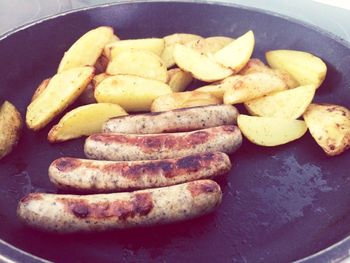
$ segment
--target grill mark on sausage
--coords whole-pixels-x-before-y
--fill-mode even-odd
[[[81,165],[82,162],[79,159],[67,157],[63,157],[56,160],[51,164],[56,167],[59,171],[63,172],[67,172],[73,170],[77,168]]]
[[[112,217],[116,217],[120,220],[126,220],[129,218],[133,218],[136,216],[145,216],[149,214],[152,210],[154,206],[152,197],[150,193],[138,193],[133,196],[132,200],[128,201],[124,200],[118,200],[110,202],[103,202],[93,203],[89,204],[86,200],[80,199],[68,199],[60,198],[59,201],[63,203],[67,211],[72,214],[76,217],[83,219],[103,219]]]
[[[195,182],[191,182],[187,187],[187,188],[190,192],[193,198],[194,197],[195,197],[202,194],[211,193],[219,191],[219,187],[215,182],[211,181],[193,181]]]
[[[41,200],[42,198],[41,194],[39,193],[29,193],[29,194],[23,197],[20,201],[21,203],[25,204],[30,202],[34,200]]]

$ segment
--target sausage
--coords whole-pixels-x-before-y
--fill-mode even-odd
[[[49,177],[52,183],[61,189],[90,192],[99,192],[126,191],[132,189],[143,189],[167,186],[200,179],[206,179],[213,178],[226,173],[230,170],[231,166],[230,160],[226,153],[216,152],[210,153],[196,154],[174,159],[143,161],[135,161],[123,162],[90,160],[64,157],[56,160],[49,166]]]
[[[143,190],[127,193],[119,193],[88,195],[64,195],[41,193],[31,193],[20,200],[17,210],[18,217],[27,225],[45,231],[64,233],[77,232],[103,231],[113,229],[123,229],[135,227],[156,225],[182,221],[201,216],[213,211],[221,202],[222,194],[221,190],[218,184],[211,180],[199,180],[191,182],[167,187]]]
[[[156,134],[138,135],[134,134],[104,133],[96,134],[92,135],[86,139],[84,149],[86,156],[91,159],[96,159],[122,161],[147,160],[167,159],[181,157],[193,154],[218,151],[228,153],[232,153],[240,147],[242,140],[242,136],[240,131],[236,126],[230,125],[226,125],[189,132],[162,134]]]
[[[150,134],[168,132],[176,132],[189,131],[206,128],[224,125],[231,125],[236,124],[238,113],[237,109],[231,105],[211,105],[207,106],[203,106],[179,109],[163,112],[158,112],[124,116],[116,117],[111,119],[104,124],[102,131],[105,132],[111,132],[133,134]]]

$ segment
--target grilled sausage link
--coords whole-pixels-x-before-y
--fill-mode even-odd
[[[238,113],[237,109],[231,105],[210,105],[208,106],[204,106],[180,109],[163,112],[147,113],[143,114],[123,116],[114,118],[111,119],[104,124],[102,131],[105,132],[125,133],[132,134],[150,134],[168,132],[176,132],[189,131],[206,128],[224,125],[231,125],[236,124]]]
[[[96,134],[92,135],[86,139],[84,150],[87,157],[93,159],[122,161],[147,160],[167,159],[181,157],[193,154],[218,151],[227,153],[231,153],[238,149],[242,141],[242,136],[240,131],[236,126],[230,125],[226,125],[190,132],[163,134],[156,134],[138,135],[134,134],[104,133]]]
[[[217,152],[209,153],[197,154],[174,159],[143,161],[131,161],[127,162],[105,161],[90,160],[64,157],[56,160],[49,166],[49,175],[51,182],[61,189],[90,192],[91,193],[119,191],[126,191],[132,189],[143,189],[167,186],[196,180],[213,178],[226,173],[230,170],[231,166],[230,159],[225,153]]]
[[[209,180],[200,180],[168,187],[144,190],[127,193],[121,193],[90,195],[63,195],[40,193],[32,193],[21,199],[17,209],[17,213],[20,219],[26,224],[32,227],[43,230],[63,233],[74,232],[102,231],[110,229],[121,229],[144,226],[164,224],[191,219],[208,213],[212,211],[220,204],[222,195],[220,187],[216,182]]]

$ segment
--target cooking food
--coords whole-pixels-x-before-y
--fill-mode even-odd
[[[33,130],[38,130],[44,127],[55,117],[68,107],[71,103],[75,101],[84,90],[93,77],[94,69],[93,67],[77,67],[59,73],[52,77],[47,86],[30,104],[27,109],[26,120],[27,127]]]
[[[212,212],[221,202],[222,193],[218,184],[210,180],[200,180],[173,186],[137,191],[129,193],[119,193],[92,195],[65,195],[38,193],[31,193],[20,200],[18,207],[17,212],[20,219],[27,225],[43,230],[63,233],[74,232],[83,232],[98,231],[164,224],[186,220],[200,216]]]
[[[181,92],[185,90],[193,80],[193,78],[191,74],[182,70],[183,69],[178,68],[175,68],[168,70],[168,79],[167,84],[169,85],[173,92]]]
[[[106,103],[96,103],[94,104],[90,104],[78,107],[67,113],[62,117],[58,124],[52,127],[48,135],[48,140],[51,142],[59,142],[83,136],[91,135],[95,133],[101,132],[103,123],[109,119],[118,116],[127,115],[123,108],[116,104]]]
[[[113,133],[104,133],[92,135],[86,139],[84,150],[87,157],[92,159],[124,161],[143,160],[153,160],[175,158],[200,153],[219,151],[226,153],[232,153],[240,147],[242,139],[241,133],[237,126],[229,125],[215,127],[189,132],[180,133],[158,134],[148,134],[144,135]]]
[[[49,175],[51,182],[55,184],[58,188],[67,190],[94,193],[127,191],[133,189],[143,189],[168,186],[181,183],[202,179],[215,178],[228,172],[231,167],[230,158],[224,153],[216,152],[214,153],[208,153],[196,154],[178,158],[171,159],[144,161],[133,161],[125,162],[90,160],[64,157],[56,160],[49,166]]]
[[[0,106],[0,159],[10,153],[17,144],[20,137],[20,133],[23,125],[23,123],[21,115],[18,111],[15,106],[8,101],[4,101]]]
[[[255,144],[263,146],[275,146],[285,144],[301,137],[306,133],[307,129],[304,121],[281,118],[263,117],[259,117],[244,115],[240,114],[238,117],[237,122],[240,129],[244,136],[248,139]]]
[[[39,85],[36,89],[32,97],[31,102],[35,100],[46,88],[49,82],[50,82],[50,78],[46,78],[48,79],[44,79]]]
[[[113,28],[104,26],[94,29],[89,31],[76,41],[69,49],[64,55],[59,65],[58,69],[58,73],[62,72],[66,70],[80,67],[89,66],[94,66],[94,65],[102,53],[103,49],[105,45],[114,40]]]
[[[104,80],[96,87],[95,92],[95,97],[98,102],[113,103],[120,105],[122,108],[128,112],[147,111],[151,110],[151,105],[154,100],[159,96],[172,93],[172,91],[168,85],[160,81],[143,78],[137,76],[125,75],[118,75],[109,77]]]
[[[236,84],[241,77],[241,75],[234,75],[229,77],[228,77],[220,81],[213,83],[209,85],[203,86],[196,89],[195,90],[195,91],[209,93],[214,96],[221,100],[223,100],[224,93],[229,89],[233,89]]]
[[[350,147],[350,111],[346,108],[338,105],[330,104],[311,104],[307,109],[303,116],[307,126],[311,134],[316,141],[328,155],[332,156],[340,154]]]
[[[118,52],[112,59],[107,66],[106,73],[110,75],[116,75],[120,74],[125,75],[132,75],[155,80],[160,81],[165,83],[167,80],[167,69],[160,57],[149,51],[130,49],[132,50],[127,50]]]
[[[278,117],[290,119],[296,119],[300,117],[305,111],[312,101],[314,97],[315,93],[315,87],[311,85],[307,85],[305,86],[301,86],[297,88],[277,92],[267,95],[263,97],[248,101],[244,104],[249,113],[253,115],[269,117]]]
[[[246,64],[250,58],[253,52],[255,44],[255,40],[253,31],[249,31],[233,41],[219,50],[214,54],[214,58],[217,62],[226,67],[232,69],[233,73],[238,73]]]
[[[215,37],[202,38],[190,41],[191,42],[184,43],[184,45],[189,47],[201,53],[206,55],[215,53],[233,41],[234,39],[229,37],[221,36],[213,36]]]
[[[201,92],[194,90],[196,91],[176,92],[160,96],[154,100],[151,106],[151,112],[158,112],[167,111],[184,108],[199,106],[211,105],[216,104],[221,104],[222,100],[211,94],[206,92]]]
[[[314,85],[317,89],[322,83],[326,76],[327,68],[326,64],[319,58],[309,53],[301,51],[291,50],[274,50],[272,51],[266,52],[266,59],[268,63],[272,68],[277,69],[281,69],[286,71],[301,85]]]
[[[102,132],[128,133],[131,134],[150,134],[168,132],[175,132],[190,131],[198,129],[208,128],[223,125],[229,125],[236,124],[238,113],[237,109],[231,105],[210,105],[208,106],[204,106],[174,110],[170,111],[150,113],[141,114],[112,118],[103,125]]]

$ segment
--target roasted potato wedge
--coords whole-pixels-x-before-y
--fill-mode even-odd
[[[95,97],[98,102],[115,103],[119,105],[128,112],[147,111],[151,110],[151,105],[154,100],[158,97],[163,95],[172,93],[171,88],[166,84],[162,82],[154,80],[142,78],[141,77],[126,75],[115,75],[117,76],[112,76],[104,80],[96,87],[95,92]]]
[[[58,73],[62,72],[66,70],[78,67],[89,66],[94,66],[96,62],[102,53],[104,46],[109,43],[114,36],[113,32],[113,28],[104,26],[91,30],[86,33],[75,42],[64,55],[59,65],[58,69]]]
[[[214,59],[219,63],[225,67],[231,68],[234,73],[238,73],[246,64],[250,58],[253,52],[255,43],[254,35],[253,31],[249,31],[233,41],[218,51],[214,55]]]
[[[189,72],[196,78],[203,81],[211,82],[223,79],[229,76],[233,73],[232,70],[224,67],[212,60],[208,57],[190,48],[180,44],[176,44],[175,46],[173,55],[176,63],[179,67],[185,71]]]
[[[50,78],[46,78],[48,79],[44,79],[39,85],[35,91],[31,99],[31,101],[34,101],[46,88],[50,80]]]
[[[218,83],[213,84],[200,87],[194,90],[196,90],[196,91],[209,93],[222,100],[225,92],[228,89],[230,89],[234,87],[235,83],[239,80],[241,76],[239,75],[235,75],[228,77],[223,80],[218,82]]]
[[[94,67],[80,67],[67,70],[57,74],[51,78],[47,86],[37,98],[33,101],[30,104],[27,108],[26,119],[26,123],[29,129],[38,130],[47,125],[53,118],[59,114],[68,106],[80,96],[93,77],[94,71]]]
[[[327,155],[334,156],[340,154],[350,147],[350,111],[346,108],[342,106],[330,104],[311,104],[307,109],[303,116],[307,126],[312,136]]]
[[[7,101],[5,101],[0,107],[0,159],[10,153],[17,144],[20,137],[20,133],[23,125],[23,123],[21,115],[18,111],[14,105]]]
[[[305,111],[312,101],[315,94],[315,87],[311,85],[301,86],[297,88],[277,92],[249,101],[244,104],[249,113],[253,115],[267,117],[277,117],[289,119],[296,119],[300,117]]]
[[[325,78],[327,70],[326,64],[319,58],[309,53],[301,51],[289,50],[274,50],[272,51],[266,52],[266,59],[269,65],[273,68],[287,71],[300,85],[314,85],[317,89],[322,83]]]
[[[101,73],[99,74],[94,76],[92,80],[80,96],[79,98],[79,102],[83,104],[90,104],[95,103],[97,102],[94,96],[94,92],[97,85],[101,82],[108,77],[110,77],[111,76],[105,73]]]
[[[215,37],[210,37],[202,39],[198,39],[187,43],[185,43],[185,46],[189,47],[201,53],[202,54],[209,54],[214,53],[218,51],[233,41],[235,39],[228,37],[221,36],[217,36]]]
[[[153,53],[159,57],[162,53],[164,49],[164,39],[160,38],[146,38],[144,39],[136,39],[122,40],[110,43],[105,46],[104,53],[107,57],[107,58],[112,59],[120,53],[120,52],[134,50],[139,50],[148,51]]]
[[[164,62],[167,68],[169,68],[175,65],[175,61],[173,57],[173,53],[175,45],[176,44],[185,44],[192,41],[200,39],[202,39],[202,37],[198,35],[183,33],[178,33],[170,35],[164,37],[165,45],[164,51],[162,52],[161,57],[161,58]]]
[[[49,131],[48,138],[49,142],[59,142],[68,140],[76,138],[83,136],[87,136],[91,135],[95,133],[101,132],[102,126],[104,122],[113,117],[122,116],[127,114],[123,108],[116,104],[106,103],[96,103],[78,107],[67,113],[62,117],[58,124],[57,124]]]
[[[111,61],[108,65],[106,72],[107,74],[112,75],[124,74],[125,75],[133,75],[145,78],[156,80],[163,82],[167,82],[167,68],[159,57],[153,53],[149,51],[139,50],[126,50],[118,53]]]
[[[249,116],[240,114],[237,120],[238,126],[245,137],[253,143],[258,145],[265,146],[275,146],[285,144],[301,137],[306,133],[307,129],[304,121],[287,119],[283,118],[261,117]]]
[[[169,85],[173,92],[180,92],[184,91],[193,80],[193,78],[191,74],[182,70],[183,69],[177,68],[172,69],[168,70],[168,79],[167,84]]]
[[[250,59],[243,69],[238,73],[241,75],[246,75],[254,73],[268,73],[272,75],[274,75],[278,77],[286,83],[287,87],[291,89],[299,86],[299,83],[287,72],[283,70],[279,69],[272,69],[264,64],[261,60],[253,58],[254,59]]]
[[[195,91],[188,91],[186,92],[182,92],[174,93],[158,97],[158,98],[153,101],[151,109],[152,112],[158,112],[171,110],[190,107],[217,104],[221,104],[222,102],[220,99],[208,93]]]
[[[224,95],[223,99],[225,104],[235,104],[249,101],[253,99],[258,98],[273,92],[285,90],[287,89],[287,85],[279,78],[273,75],[266,73],[253,73],[248,75],[242,76],[236,81],[232,88],[226,89]]]

